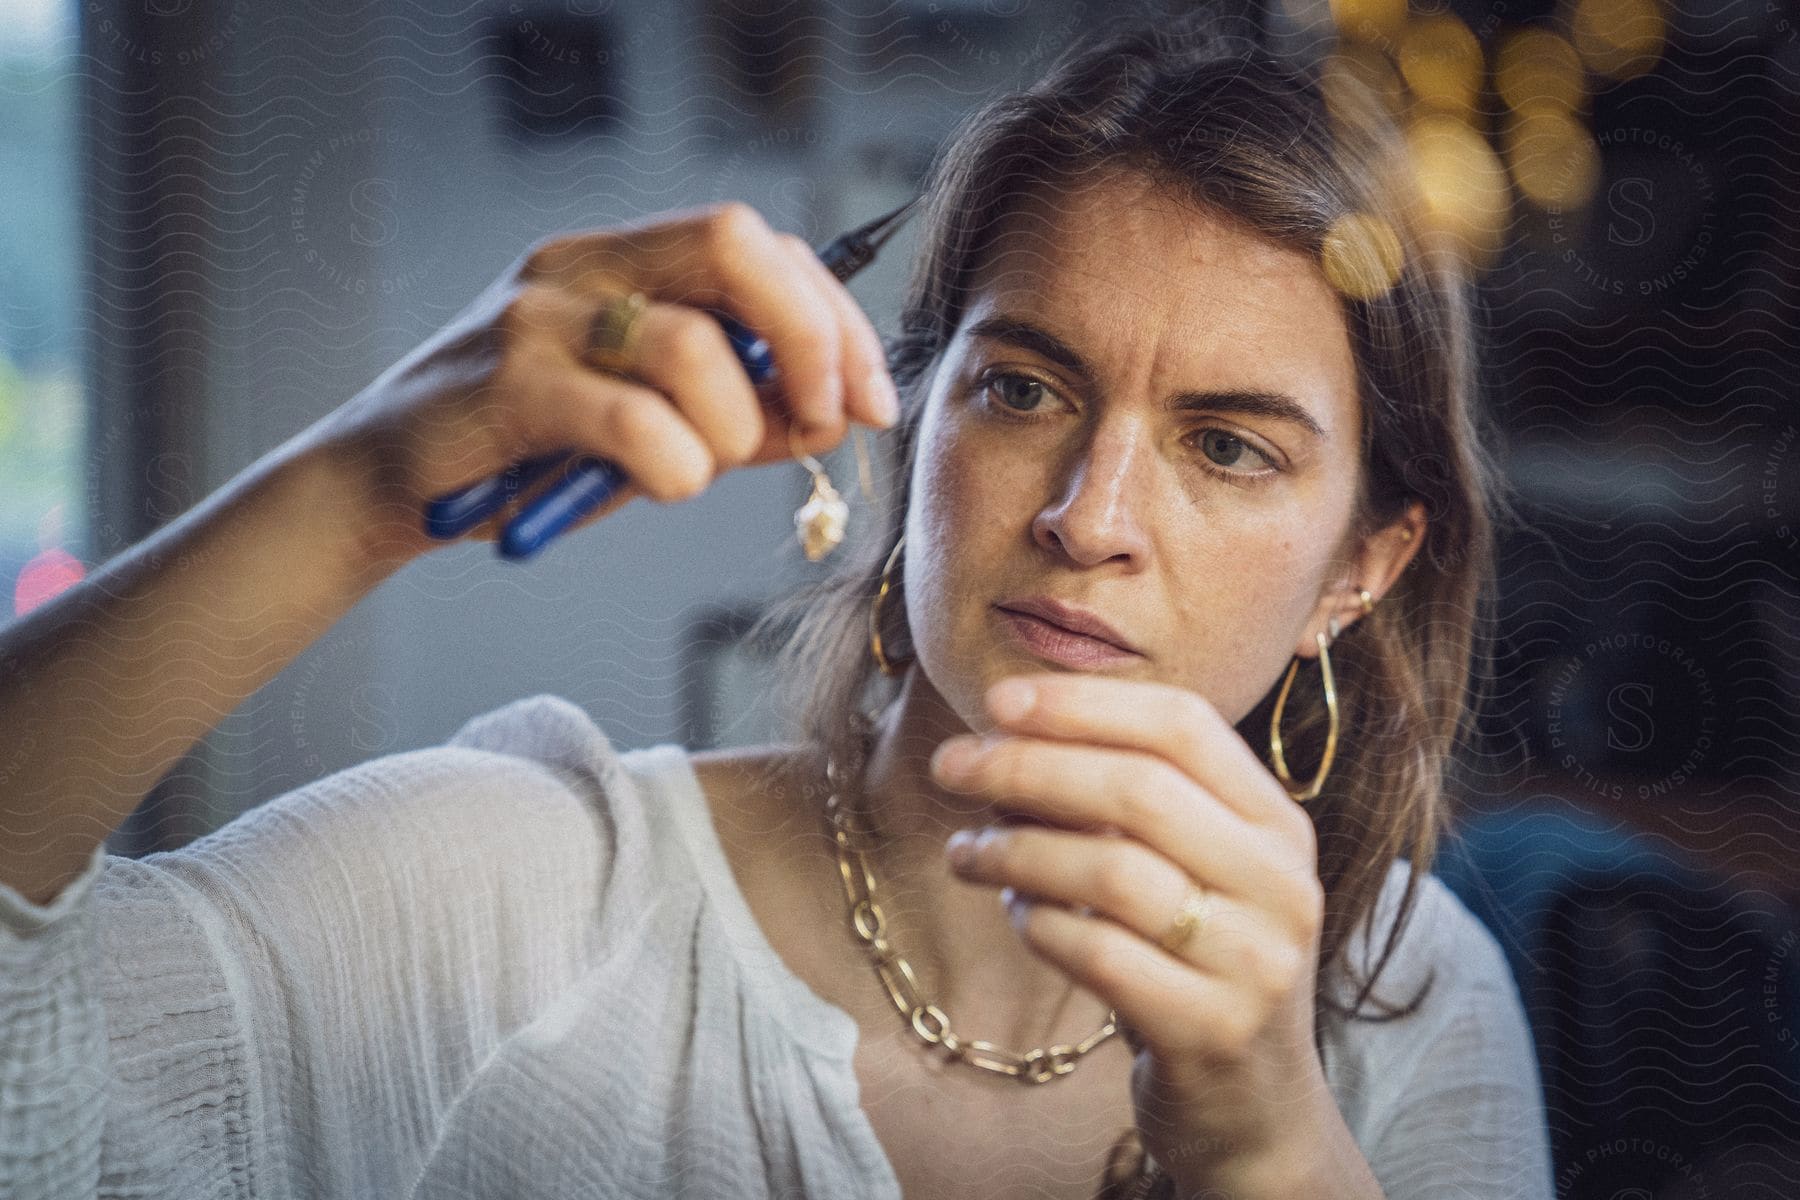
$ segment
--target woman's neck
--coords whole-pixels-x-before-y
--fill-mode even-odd
[[[995,886],[965,882],[951,871],[943,852],[944,841],[958,829],[979,829],[1004,815],[986,797],[947,791],[929,777],[929,760],[938,743],[951,735],[971,731],[915,667],[906,673],[899,696],[877,718],[867,764],[861,779],[847,779],[843,797],[870,830],[868,855],[892,942],[912,966],[927,997],[947,1012],[959,1037],[984,1039],[1019,1050],[1060,1041],[1078,1042],[1105,1020],[1107,1006],[1029,948],[1011,927]]]

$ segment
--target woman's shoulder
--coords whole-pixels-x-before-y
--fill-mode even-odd
[[[1324,1040],[1326,1076],[1350,1127],[1365,1148],[1406,1097],[1423,1057],[1458,1039],[1471,1046],[1505,1046],[1514,1060],[1526,1053],[1526,1026],[1518,992],[1505,956],[1493,934],[1435,873],[1414,874],[1411,862],[1402,857],[1390,865],[1373,909],[1353,927],[1333,982],[1333,995],[1342,1007],[1351,1007],[1362,984],[1374,973],[1376,983],[1351,1020],[1333,1019]],[[1409,883],[1415,891],[1389,958],[1383,962]],[[1524,1069],[1522,1060],[1486,1066],[1509,1070]],[[1407,1014],[1389,1019],[1384,1014],[1411,1006]]]
[[[566,844],[575,830],[592,826],[596,815],[607,815],[602,834],[615,824],[609,817],[632,793],[632,784],[609,737],[580,707],[559,695],[539,694],[514,700],[469,718],[443,743],[389,754],[357,763],[245,814],[247,822],[301,820],[315,823],[319,830],[425,853],[439,848],[460,867],[515,846],[521,853],[535,853],[547,845]]]
[[[437,753],[466,757],[464,769],[495,770],[511,776],[554,808],[574,803],[596,827],[623,871],[672,867],[675,874],[661,873],[665,892],[671,880],[709,874],[718,865],[708,852],[715,835],[736,867],[741,835],[761,829],[768,812],[770,768],[778,762],[780,747],[741,747],[694,751],[673,740],[621,750],[584,709],[564,697],[546,693],[523,697],[467,720]]]
[[[444,749],[473,751],[513,759],[564,778],[579,777],[597,784],[617,788],[626,785],[620,755],[609,737],[584,709],[566,698],[548,692],[521,697],[470,718],[444,743]]]
[[[1390,866],[1368,938],[1359,925],[1351,964],[1359,981],[1366,976],[1364,954],[1378,962],[1409,882],[1415,887],[1414,902],[1388,962],[1360,1019],[1334,1021],[1324,1044],[1326,1077],[1348,1127],[1383,1178],[1436,1177],[1457,1170],[1498,1172],[1502,1164],[1480,1165],[1469,1155],[1506,1155],[1528,1165],[1506,1162],[1505,1170],[1547,1171],[1541,1089],[1531,1026],[1516,982],[1497,938],[1435,873],[1414,874],[1404,858]],[[1418,1007],[1406,1016],[1383,1020],[1387,1007],[1407,1005],[1417,997]]]
[[[344,768],[259,805],[184,848],[143,859],[168,876],[190,878],[222,902],[278,910],[296,896],[337,895],[371,897],[378,889],[398,906],[421,909],[416,919],[499,903],[546,909],[612,886],[616,865],[644,835],[634,782],[607,735],[577,705],[556,695],[523,697],[471,718],[441,744],[383,755]]]
[[[1415,873],[1411,861],[1402,856],[1391,863],[1374,906],[1346,941],[1345,959],[1359,982],[1380,963],[1398,921],[1398,936],[1389,959],[1382,968],[1374,994],[1387,1005],[1406,1004],[1428,983],[1430,988],[1420,1012],[1439,1014],[1455,1004],[1455,994],[1467,995],[1469,991],[1511,990],[1515,986],[1505,955],[1493,933],[1434,872]],[[1409,885],[1414,890],[1409,911],[1401,912]]]
[[[495,800],[502,800],[505,819],[527,822],[542,818],[552,827],[578,821],[580,829],[563,829],[559,836],[591,836],[601,844],[617,870],[634,871],[675,851],[677,816],[669,810],[685,802],[689,752],[675,741],[636,748],[620,748],[586,710],[563,696],[542,692],[517,699],[468,719],[441,747],[426,751],[470,774],[495,773],[506,782],[505,796],[472,796],[466,787],[460,794],[474,806],[468,817],[490,825],[496,817]]]
[[[696,776],[722,788],[744,776],[758,748],[692,752],[674,741],[621,750],[585,710],[561,695],[542,693],[520,698],[468,719],[445,743],[442,751],[471,752],[495,760],[509,760],[512,769],[541,774],[598,794],[603,801],[638,800],[645,786],[660,788],[683,780],[691,767]]]

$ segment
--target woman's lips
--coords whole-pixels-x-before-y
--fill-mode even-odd
[[[1014,640],[1039,657],[1066,666],[1081,668],[1103,667],[1136,660],[1142,657],[1101,640],[1071,631],[1037,617],[996,606],[994,610],[1006,630]]]

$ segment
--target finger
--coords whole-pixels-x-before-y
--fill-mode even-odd
[[[706,313],[680,305],[650,303],[642,314],[630,374],[669,398],[705,440],[721,466],[747,465],[764,441],[767,424],[758,395],[718,321]]]
[[[1176,1061],[1203,1059],[1211,1053],[1229,1054],[1250,1041],[1263,1015],[1244,1002],[1244,990],[1230,979],[1180,963],[1133,932],[1104,917],[1080,915],[1052,902],[1036,902],[1027,894],[1019,894],[1008,913],[1020,937],[1033,951],[1112,1007],[1121,1023],[1130,1027],[1141,1046]]]
[[[1084,911],[1111,920],[1179,963],[1271,991],[1281,991],[1289,982],[1296,952],[1287,949],[1289,935],[1258,908],[1208,889],[1203,919],[1179,948],[1164,951],[1160,941],[1172,926],[1194,880],[1167,858],[1134,840],[1034,828],[1016,828],[971,845],[972,854],[955,866],[958,877],[968,883],[1009,888],[1036,901],[1052,901],[1079,915]]]
[[[1235,729],[1205,698],[1189,689],[1166,684],[1089,675],[1040,672],[1012,677],[1028,684],[1032,696],[1028,707],[1016,714],[996,709],[993,698],[1007,680],[990,687],[987,711],[1000,727],[1037,736],[1101,743],[1161,755],[1182,772],[1212,792],[1246,820],[1291,834],[1312,832],[1311,818],[1304,808],[1283,794],[1279,784]],[[1246,780],[1265,786],[1246,786]]]
[[[1252,826],[1160,757],[1136,751],[1108,750],[1017,735],[997,737],[956,770],[946,766],[942,755],[932,757],[932,775],[956,792],[986,795],[997,805],[1018,810],[1087,836],[1111,827],[1164,856],[1203,885],[1228,894],[1253,899],[1266,898],[1273,879],[1287,872],[1312,878],[1310,867],[1283,861],[1267,831]]]
[[[716,474],[717,463],[707,442],[665,395],[640,383],[568,363],[545,362],[542,358],[513,385],[516,398],[511,408],[517,438],[534,452],[565,445],[614,461],[645,494],[665,504],[689,498],[704,490]]]
[[[843,424],[790,437],[791,415],[782,404],[768,403],[751,382],[719,322],[710,314],[680,304],[648,303],[640,321],[630,374],[665,394],[701,432],[721,466],[754,466],[793,458],[796,447],[808,453],[822,452],[841,441]],[[578,312],[584,306],[591,311],[594,299],[576,293],[564,292]]]
[[[699,307],[724,309],[767,340],[780,374],[783,399],[804,423],[829,427],[842,421],[844,392],[835,312],[813,276],[799,265],[756,210],[738,201],[702,210],[687,210],[628,227],[561,238],[537,248],[522,261],[521,274],[582,290],[636,288],[657,299]]]
[[[897,414],[898,399],[887,368],[886,355],[879,336],[863,310],[845,286],[823,264],[806,241],[796,235],[784,234],[782,240],[797,261],[811,275],[838,315],[847,401],[847,414],[874,428],[883,429],[890,426],[887,404]]]
[[[1137,840],[1023,826],[986,828],[951,854],[951,868],[966,883],[1008,888],[1068,906],[1071,910],[1103,915],[1149,937],[1169,916],[1154,909],[1148,898],[1170,893],[1181,896],[1189,877],[1174,863]]]
[[[635,381],[672,404],[707,448],[711,463],[708,481],[720,466],[745,465],[763,442],[765,420],[756,392],[717,321],[705,313],[679,305],[651,302],[637,319],[629,366]],[[532,378],[547,372],[552,378],[572,372],[614,381],[621,377],[592,367],[581,359],[587,353],[590,330],[603,305],[617,299],[616,292],[604,297],[538,284],[525,287],[507,310],[507,329],[517,346],[508,370]],[[561,432],[554,427],[560,410],[554,405],[535,414],[534,445]],[[653,486],[646,489],[660,500],[665,494]],[[608,395],[632,395],[631,391],[614,391]],[[567,399],[554,391],[552,399]],[[553,349],[538,346],[547,341]]]

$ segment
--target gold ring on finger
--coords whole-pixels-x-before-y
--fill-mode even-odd
[[[1205,888],[1195,885],[1189,888],[1176,915],[1167,930],[1158,941],[1161,948],[1171,954],[1178,954],[1192,939],[1204,924],[1213,903],[1213,896]]]
[[[630,374],[641,320],[648,303],[643,292],[634,292],[609,297],[595,313],[588,324],[582,358],[585,363],[597,369],[623,375]]]

